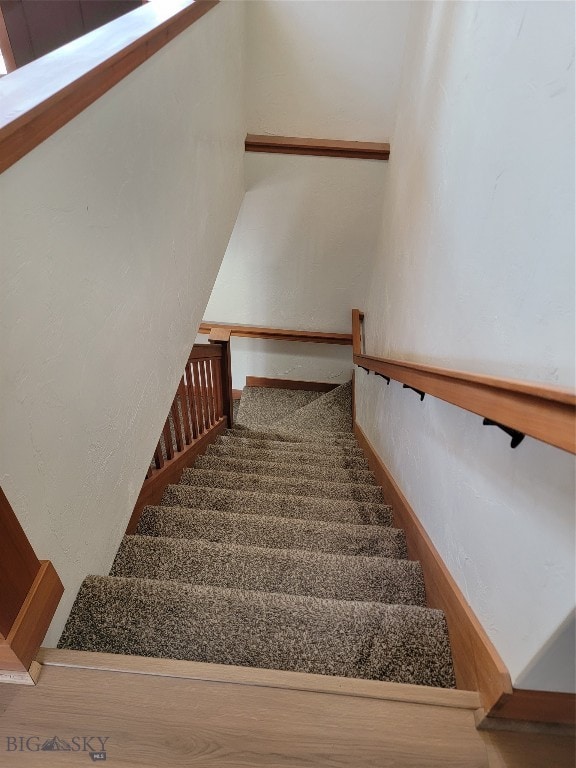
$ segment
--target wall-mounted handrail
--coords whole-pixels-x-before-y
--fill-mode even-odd
[[[282,329],[259,326],[243,325],[239,324],[217,323],[202,321],[198,333],[202,335],[208,334],[214,329],[228,329],[231,336],[250,338],[311,343],[331,344],[348,346],[352,345],[352,334]]]
[[[507,379],[363,354],[355,351],[352,358],[356,365],[397,381],[539,440],[572,453],[576,453],[576,393],[571,390],[543,384]],[[362,350],[361,325],[362,313],[358,310],[353,310],[354,349]]]
[[[126,532],[134,533],[142,510],[147,505],[159,502],[166,485],[178,481],[184,468],[191,465],[195,457],[227,427],[231,427],[233,423],[233,405],[230,360],[229,333],[219,330],[210,335],[211,344],[195,344],[190,353],[146,475]]]
[[[4,171],[86,108],[217,4],[219,0],[174,0],[170,3],[149,3],[13,72],[0,80],[0,172]]]

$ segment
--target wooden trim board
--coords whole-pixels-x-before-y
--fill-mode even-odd
[[[576,695],[567,693],[521,689],[514,688],[512,694],[504,693],[489,712],[486,719],[483,723],[483,727],[490,727],[489,723],[502,719],[572,725],[576,725]]]
[[[352,334],[282,329],[259,326],[242,325],[236,324],[216,323],[203,320],[197,334],[204,335],[210,334],[213,328],[229,328],[232,336],[251,338],[257,338],[273,340],[331,344],[351,346],[352,342]]]
[[[297,380],[293,380],[272,378],[248,376],[246,378],[246,387],[254,387],[275,388],[293,390],[299,390],[323,392],[327,392],[331,391],[339,386],[339,384]]]
[[[475,692],[463,691],[351,678],[303,673],[279,670],[132,656],[44,648],[39,651],[38,660],[43,665],[62,666],[164,676],[254,686],[318,692],[349,696],[407,702],[420,704],[476,710],[479,705],[479,695]]]
[[[512,694],[512,686],[507,668],[476,617],[410,505],[360,426],[355,424],[354,429],[357,439],[367,458],[369,465],[382,489],[386,502],[392,505],[395,526],[406,530],[409,558],[420,561],[424,574],[428,606],[444,610],[447,620],[458,688],[479,691],[484,709],[489,712],[504,694]]]
[[[63,593],[63,586],[58,575],[50,561],[40,561],[40,569],[17,616],[11,629],[6,638],[0,637],[0,670],[5,678],[13,673],[17,676],[26,675],[29,671],[33,660],[49,626]]]
[[[192,465],[196,458],[203,453],[207,448],[220,434],[226,430],[227,425],[225,415],[212,428],[172,459],[165,461],[161,471],[157,472],[144,482],[126,530],[127,535],[134,533],[136,529],[142,512],[145,506],[158,504],[167,485],[179,482],[184,469]]]
[[[6,92],[2,92],[4,83],[0,80],[0,172],[5,170],[58,130],[196,21],[217,4],[218,0],[182,0],[164,7],[163,4],[149,3],[111,22],[10,74]]]
[[[378,160],[388,161],[390,153],[390,144],[381,142],[347,141],[326,139],[247,134],[245,142],[245,152],[290,154]]]

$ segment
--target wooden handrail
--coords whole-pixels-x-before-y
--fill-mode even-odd
[[[81,112],[217,4],[218,0],[174,0],[169,4],[149,3],[13,72],[0,80],[0,172],[5,170]]]
[[[349,141],[326,139],[247,134],[245,142],[245,151],[250,152],[290,154],[362,159],[379,160],[388,160],[390,153],[390,144],[382,142]]]
[[[51,563],[38,559],[2,489],[0,489],[0,539],[2,550],[0,561],[0,682],[18,682],[31,685],[37,677],[30,667],[49,626],[63,592],[63,586]]]
[[[571,453],[576,453],[576,393],[572,390],[542,384],[490,376],[362,354],[354,353],[353,360],[356,365],[400,382],[430,395],[438,398]],[[354,347],[361,350],[361,324],[357,321],[355,326]]]
[[[210,334],[214,329],[221,328],[229,329],[232,336],[273,340],[342,345],[352,345],[352,334],[294,330],[282,329],[238,324],[218,323],[203,321],[200,326],[198,333],[202,335]]]

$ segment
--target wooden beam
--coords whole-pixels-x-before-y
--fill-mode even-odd
[[[343,345],[348,346],[352,344],[352,334],[282,329],[257,326],[202,321],[198,333],[202,335],[210,334],[213,329],[222,328],[229,329],[232,336],[273,340]]]
[[[0,172],[5,170],[58,130],[215,6],[219,0],[181,0],[167,5],[149,3],[62,47],[40,61],[33,62],[10,75],[10,91],[3,92],[4,83],[0,80]]]
[[[388,160],[390,152],[390,143],[374,142],[346,141],[329,139],[306,138],[248,134],[245,143],[245,151],[252,152],[291,154],[379,160]]]

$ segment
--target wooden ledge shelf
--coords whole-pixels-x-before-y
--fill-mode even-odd
[[[310,138],[288,137],[280,136],[248,134],[246,138],[245,147],[246,152],[256,152],[290,154],[336,157],[378,160],[388,160],[390,153],[390,143],[350,141]]]
[[[163,3],[149,3],[34,61],[0,80],[0,173],[7,169],[76,116],[217,4],[218,0],[175,0],[165,7]]]

